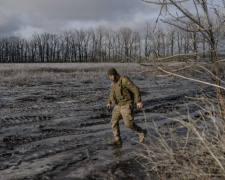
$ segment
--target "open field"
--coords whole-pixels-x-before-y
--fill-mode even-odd
[[[106,105],[110,86],[110,81],[107,76],[107,68],[112,67],[117,68],[118,72],[124,75],[128,75],[140,88],[144,105],[145,117],[142,110],[135,110],[135,117],[136,121],[141,127],[146,128],[146,125],[151,126],[153,121],[159,124],[170,124],[169,118],[180,117],[185,118],[187,114],[187,107],[191,116],[196,116],[199,108],[188,101],[186,97],[193,97],[205,91],[210,92],[209,88],[200,84],[185,80],[168,76],[156,76],[149,72],[141,73],[143,70],[139,64],[98,64],[1,64],[0,71],[0,176],[0,180],[19,179],[54,179],[58,180],[83,179],[110,179],[110,177],[117,179],[148,179],[144,170],[139,164],[135,162],[136,155],[142,147],[138,142],[138,136],[124,126],[121,120],[121,134],[123,142],[123,147],[109,147],[106,142],[112,138],[112,133],[110,123],[111,111],[106,109]]]

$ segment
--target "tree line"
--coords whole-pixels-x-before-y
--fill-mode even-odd
[[[91,28],[87,29],[75,29],[65,30],[61,33],[55,34],[45,32],[40,34],[34,33],[31,38],[26,38],[19,36],[0,37],[0,63],[28,63],[39,62],[43,63],[60,62],[119,62],[150,61],[157,58],[172,57],[176,54],[184,55],[179,59],[183,59],[189,54],[193,54],[194,59],[200,56],[206,56],[210,46],[206,42],[204,38],[201,34],[195,31],[191,32],[184,31],[173,26],[160,27],[154,28],[148,23],[146,23],[146,28],[141,32],[135,31],[128,27],[123,27],[116,30],[109,29],[109,28],[100,26],[95,29]]]

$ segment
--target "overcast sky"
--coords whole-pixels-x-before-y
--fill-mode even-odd
[[[144,3],[140,0],[0,0],[0,36],[17,35],[21,35],[25,37],[29,37],[36,32],[39,33],[43,32],[57,33],[63,30],[73,28],[78,28],[76,29],[93,27],[94,28],[99,25],[116,28],[117,29],[122,26],[134,28],[140,28],[146,25],[146,22],[152,21],[153,23],[159,12],[159,7],[151,4]]]

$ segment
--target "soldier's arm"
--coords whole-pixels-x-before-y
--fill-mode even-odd
[[[139,88],[129,79],[131,78],[125,77],[124,77],[122,81],[122,85],[128,88],[135,96],[135,100],[137,104],[140,103],[141,103],[141,96]]]
[[[111,104],[112,102],[110,97],[113,95],[111,95],[112,93],[111,91],[110,93],[107,104]]]
[[[107,104],[111,104],[115,102],[113,102],[114,96],[114,92],[112,88],[113,87],[111,87],[109,96]],[[111,84],[111,86],[112,86],[112,85]]]

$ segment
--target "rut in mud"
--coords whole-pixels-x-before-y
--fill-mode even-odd
[[[122,120],[120,122],[123,147],[109,147],[106,142],[112,138],[112,133],[110,123],[111,111],[106,109],[106,105],[110,86],[110,82],[107,78],[106,71],[98,70],[97,68],[85,71],[80,70],[68,72],[73,74],[70,78],[60,79],[55,79],[50,82],[40,81],[37,78],[29,83],[21,86],[5,86],[0,89],[0,166],[0,180],[20,179],[102,179],[112,176],[121,179],[125,178],[136,179],[145,179],[145,174],[140,165],[135,162],[135,155],[142,146],[138,141],[138,136],[124,126]],[[144,106],[145,118],[142,110],[135,110],[135,120],[141,127],[146,128],[145,119],[150,126],[153,120],[158,123],[169,123],[167,118],[178,116],[177,111],[182,114],[186,114],[188,105],[190,113],[194,113],[198,110],[184,98],[188,96],[192,97],[201,92],[196,84],[188,81],[165,76],[155,78],[138,74],[128,70],[123,72],[124,67],[120,67],[119,72],[129,75],[132,80],[138,85],[141,90]],[[138,71],[140,67],[136,64],[133,71]],[[75,74],[80,72],[83,78],[78,78]]]

